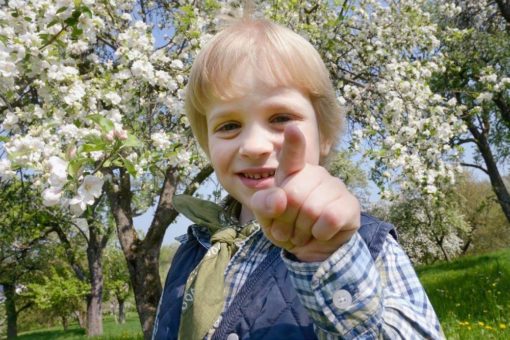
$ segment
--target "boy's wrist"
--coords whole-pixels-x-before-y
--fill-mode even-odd
[[[336,246],[326,245],[318,249],[311,250],[307,250],[306,247],[295,247],[291,249],[284,249],[284,253],[286,258],[290,260],[295,262],[310,263],[320,263],[325,261],[329,258],[352,239],[352,235],[349,235],[349,237],[341,242]]]

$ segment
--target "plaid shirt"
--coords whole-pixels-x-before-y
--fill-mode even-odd
[[[373,260],[367,246],[359,235],[355,234],[350,240],[325,261],[321,263],[306,263],[294,261],[282,250],[282,257],[291,275],[291,279],[303,305],[314,323],[315,331],[320,339],[354,338],[375,339],[381,337],[392,339],[442,339],[444,336],[434,311],[420,283],[408,258],[395,240],[389,234],[377,259]],[[241,243],[240,248],[231,260],[225,272],[226,293],[225,311],[233,299],[248,277],[263,260],[272,245],[259,229]],[[205,248],[210,247],[209,235],[206,229],[195,225],[191,227],[193,234]],[[210,338],[222,320],[220,316],[206,338]],[[185,237],[178,240],[184,241]]]

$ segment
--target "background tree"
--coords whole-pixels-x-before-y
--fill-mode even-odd
[[[110,246],[106,250],[104,257],[105,286],[107,294],[112,298],[116,299],[117,312],[115,316],[116,321],[121,324],[125,323],[126,318],[125,303],[132,290],[129,279],[129,274],[124,256],[121,249],[114,246]]]
[[[47,313],[47,317],[56,317],[61,318],[63,329],[67,330],[69,319],[74,317],[75,313],[82,310],[86,298],[90,291],[89,285],[85,282],[81,281],[72,273],[68,270],[64,269],[58,272],[55,267],[52,267],[48,276],[45,276],[42,283],[30,283],[27,287],[27,291],[25,295],[30,298],[43,313]]]
[[[470,172],[466,172],[461,176],[459,176],[456,187],[458,194],[463,198],[462,203],[459,207],[460,211],[469,227],[469,232],[463,237],[464,243],[462,250],[463,253],[481,253],[495,250],[506,247],[510,244],[510,223],[506,218],[502,210],[498,200],[492,188],[490,181],[478,179]],[[507,187],[510,182],[508,176],[503,179]]]
[[[505,0],[468,1],[451,1],[452,8],[457,15],[446,18],[436,6],[433,16],[439,25],[438,36],[441,41],[440,49],[445,57],[445,71],[438,74],[433,81],[435,90],[456,102],[460,110],[459,118],[467,125],[467,133],[456,136],[452,141],[452,145],[467,145],[474,150],[474,158],[472,162],[463,162],[464,166],[477,169],[488,175],[494,192],[508,222],[510,222],[510,193],[503,179],[505,166],[510,155],[510,76],[510,1]]]
[[[400,243],[414,263],[430,263],[440,259],[448,261],[462,253],[465,235],[470,232],[468,224],[465,220],[459,207],[462,199],[456,192],[452,191],[446,194],[447,202],[438,204],[418,195],[413,196],[403,195],[400,200],[396,200],[385,206],[375,207],[371,212],[395,225],[399,238]]]
[[[51,218],[48,213],[36,208],[39,194],[31,188],[31,183],[24,178],[21,180],[12,179],[8,181],[0,181],[0,284],[3,288],[5,312],[7,320],[7,339],[17,337],[17,320],[21,312],[33,305],[29,301],[19,294],[21,289],[37,276],[41,270],[47,266],[48,235],[51,231],[47,225],[47,221]]]

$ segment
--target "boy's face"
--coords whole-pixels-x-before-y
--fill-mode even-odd
[[[275,186],[274,173],[279,164],[279,156],[284,139],[284,128],[291,124],[296,125],[301,131],[305,137],[306,142],[305,159],[307,163],[317,165],[321,157],[329,152],[330,143],[321,146],[319,140],[319,131],[315,112],[309,97],[297,88],[291,87],[275,87],[271,88],[252,77],[246,76],[235,83],[241,86],[243,95],[230,100],[215,100],[208,106],[206,114],[207,121],[209,154],[212,165],[220,182],[227,192],[242,204],[244,209],[248,208],[252,195],[258,190]]]

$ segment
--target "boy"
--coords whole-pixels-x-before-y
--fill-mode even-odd
[[[218,179],[229,195],[223,206],[185,196],[174,197],[175,208],[194,221],[174,258],[163,292],[154,329],[154,339],[302,339],[325,338],[443,338],[442,332],[434,312],[407,258],[394,239],[395,232],[392,226],[360,213],[358,202],[338,179],[331,176],[322,166],[340,132],[342,120],[328,72],[316,50],[303,38],[289,30],[266,20],[244,18],[217,34],[201,52],[193,65],[187,90],[186,109],[194,134],[211,161]]]

